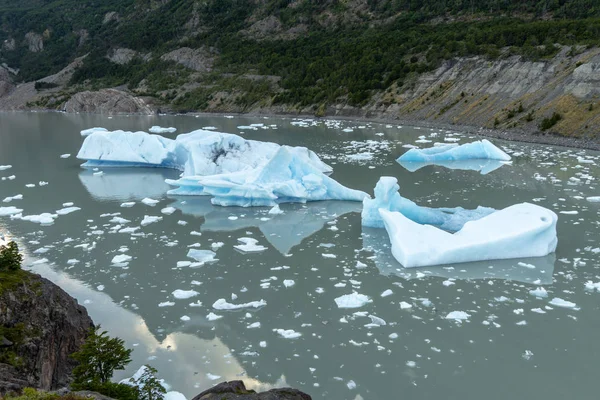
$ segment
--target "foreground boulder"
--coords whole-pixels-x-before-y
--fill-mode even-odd
[[[111,89],[104,89],[97,91],[86,91],[75,94],[63,105],[63,111],[70,113],[82,112],[86,113],[131,114],[154,114],[154,111],[141,99],[121,90]]]
[[[197,395],[193,400],[279,400],[312,400],[311,396],[296,389],[286,388],[273,389],[266,392],[256,393],[255,391],[247,389],[242,381],[230,381],[228,382],[223,382]]]
[[[19,390],[25,387],[32,387],[45,390],[52,390],[64,387],[70,383],[72,370],[77,363],[68,356],[78,350],[84,342],[89,330],[93,324],[84,307],[79,305],[77,301],[53,283],[35,274],[20,270],[13,272],[3,272],[0,277],[0,344],[0,394]]]

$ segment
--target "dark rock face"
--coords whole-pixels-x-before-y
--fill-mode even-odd
[[[155,112],[141,99],[131,95],[123,91],[114,89],[103,89],[98,91],[85,91],[76,94],[64,104],[63,110],[69,113],[80,112],[118,114],[122,113],[131,114],[145,114],[150,115]]]
[[[16,287],[0,291],[0,328],[5,330],[18,328],[23,332],[20,338],[11,346],[3,347],[0,352],[12,352],[12,365],[0,363],[0,394],[28,386],[45,390],[52,390],[67,386],[70,382],[72,370],[77,363],[68,356],[80,348],[93,324],[84,307],[79,305],[77,301],[53,283],[37,275],[24,272],[25,279]]]
[[[312,400],[311,396],[295,389],[287,388],[272,389],[266,392],[257,393],[251,390],[247,390],[242,381],[232,381],[228,382],[223,382],[197,395],[193,400]]]

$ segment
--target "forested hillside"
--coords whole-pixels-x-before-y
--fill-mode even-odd
[[[278,105],[300,109],[311,106],[317,113],[334,104],[364,107],[383,93],[401,93],[425,73],[435,71],[447,60],[476,56],[492,61],[518,56],[525,62],[550,60],[567,45],[572,58],[600,43],[600,0],[239,0],[34,0],[28,1],[0,0],[0,63],[20,72],[13,77],[14,82],[31,82],[57,72],[78,57],[86,56],[70,78],[69,91],[123,86],[140,95],[154,97],[180,111],[219,109],[219,105],[233,104],[240,109]],[[46,88],[41,82],[35,89]]]

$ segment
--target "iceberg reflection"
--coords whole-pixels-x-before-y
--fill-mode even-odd
[[[470,160],[440,161],[423,162],[413,161],[405,161],[397,160],[400,165],[410,172],[414,172],[427,166],[434,165],[441,166],[449,169],[458,170],[467,170],[478,171],[481,175],[485,175],[507,164],[507,161],[479,159],[472,159]]]
[[[201,227],[201,231],[232,231],[252,227],[258,227],[269,242],[282,254],[287,254],[295,246],[299,244],[306,238],[321,230],[327,222],[350,212],[360,212],[362,208],[362,203],[339,201],[312,202],[305,204],[287,204],[281,205],[282,214],[269,214],[269,208],[220,207],[212,205],[210,199],[206,197],[184,197],[169,205],[180,210],[185,214],[202,217],[206,220]]]
[[[140,200],[146,197],[162,197],[169,190],[169,186],[164,180],[177,175],[176,171],[154,168],[112,168],[103,171],[101,175],[94,175],[93,170],[85,170],[79,173],[79,178],[82,184],[94,199],[99,200],[117,200],[121,201],[130,200]]]
[[[498,260],[483,261],[416,268],[404,268],[392,255],[390,242],[386,231],[381,229],[363,227],[363,248],[372,250],[375,256],[374,260],[377,267],[382,275],[389,275],[393,274],[405,279],[421,278],[425,276],[433,276],[458,279],[501,279],[517,281],[525,283],[543,285],[552,283],[552,276],[556,257],[554,253],[541,257]]]

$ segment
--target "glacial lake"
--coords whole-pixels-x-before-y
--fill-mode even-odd
[[[153,365],[172,390],[181,392],[189,399],[220,381],[241,379],[258,391],[286,385],[305,391],[317,399],[556,399],[597,397],[600,318],[600,294],[585,284],[600,282],[600,203],[587,202],[586,197],[600,196],[600,153],[581,150],[492,141],[513,156],[513,162],[486,173],[427,165],[411,173],[395,161],[411,144],[426,147],[445,141],[464,143],[481,138],[456,132],[361,122],[206,116],[126,116],[70,115],[55,113],[1,113],[0,118],[0,165],[13,167],[0,170],[0,200],[22,194],[22,199],[5,200],[0,207],[19,207],[25,215],[53,213],[69,202],[82,209],[59,217],[50,226],[0,216],[0,233],[17,240],[26,257],[25,267],[53,281],[85,305],[94,321],[134,349],[128,369],[115,373],[116,380],[131,376],[143,363]],[[168,197],[165,179],[178,177],[178,171],[157,169],[104,169],[101,175],[84,169],[75,157],[83,140],[80,130],[100,125],[110,130],[147,130],[153,125],[178,128],[170,137],[207,126],[253,139],[309,147],[335,169],[331,176],[344,185],[371,193],[380,176],[398,177],[402,195],[424,206],[474,208],[481,205],[500,209],[526,200],[553,210],[558,214],[558,250],[548,257],[405,269],[392,259],[386,231],[360,227],[361,203],[330,202],[281,205],[282,215],[268,215],[269,208],[237,208],[212,206],[208,197]],[[369,296],[373,302],[356,309],[338,309],[334,298],[355,292]],[[214,248],[219,261],[190,269],[188,250]],[[265,306],[231,311],[213,309],[218,298],[237,304],[265,300]],[[245,254],[234,249],[240,237],[256,238],[266,251]],[[117,232],[126,227],[138,227],[145,215],[163,217],[160,221],[139,228],[133,233]],[[445,317],[452,311],[464,311],[471,316],[462,323]],[[125,267],[112,265],[112,259],[122,253],[133,257]],[[195,291],[199,294],[187,299],[174,298],[174,290]],[[575,304],[568,308],[550,304],[555,297]],[[282,337],[279,330],[291,330],[302,335],[294,339]],[[140,203],[146,196],[160,201],[153,207]],[[540,287],[548,293],[543,299],[529,293]],[[173,214],[160,213],[166,207],[175,207]],[[253,129],[238,129],[253,124],[264,124]]]

